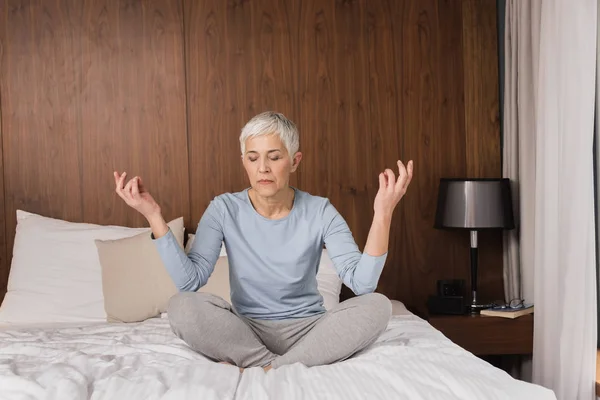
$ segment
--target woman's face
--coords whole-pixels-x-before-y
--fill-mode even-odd
[[[301,153],[297,152],[293,158],[289,156],[287,149],[277,135],[272,134],[255,137],[252,137],[246,140],[245,147],[245,152],[242,156],[243,160],[243,164],[248,176],[252,188],[260,195],[264,197],[270,197],[289,186],[289,180],[290,174],[296,170],[301,159]]]

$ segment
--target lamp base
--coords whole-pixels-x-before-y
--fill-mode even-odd
[[[477,314],[482,310],[490,308],[494,307],[493,306],[493,304],[486,304],[472,303],[467,306],[467,310],[472,314]]]

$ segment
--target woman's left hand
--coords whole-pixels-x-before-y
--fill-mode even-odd
[[[391,169],[387,169],[379,175],[379,180],[380,186],[374,202],[374,211],[376,217],[391,219],[394,209],[406,192],[412,178],[413,172],[413,160],[409,161],[407,167],[398,159],[399,175],[397,181],[394,173]]]

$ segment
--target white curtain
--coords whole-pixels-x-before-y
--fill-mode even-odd
[[[510,179],[516,225],[516,229],[504,232],[504,284],[506,301],[523,298],[528,303],[534,303],[534,264],[535,192],[536,135],[535,100],[538,65],[541,6],[541,0],[520,1],[507,0],[505,12],[505,62],[503,136],[503,176]],[[532,381],[532,357],[522,357],[519,365],[514,365],[510,372],[513,377],[527,381]]]
[[[505,259],[507,283],[507,297],[517,297],[520,288],[525,299],[535,304],[534,327],[533,382],[553,389],[559,400],[595,399],[596,309],[596,292],[593,178],[593,140],[596,60],[597,0],[507,0],[506,16],[506,64],[505,103],[504,139],[505,151],[505,174],[516,182],[521,229],[507,236]]]
[[[541,8],[541,0],[508,0],[506,4],[505,27],[505,66],[503,156],[503,176],[511,179],[514,209],[517,226],[514,230],[504,232],[504,281],[506,301],[522,297],[529,303],[533,302],[534,281],[533,277],[535,180],[535,125],[535,97],[539,48],[539,39]]]

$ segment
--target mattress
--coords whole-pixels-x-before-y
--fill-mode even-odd
[[[284,366],[266,373],[260,368],[248,368],[241,375],[236,367],[212,362],[191,350],[172,333],[166,318],[156,318],[133,324],[94,324],[75,326],[6,327],[0,331],[0,399],[127,399],[395,399],[513,399],[556,400],[554,394],[545,388],[513,379],[509,375],[474,356],[450,341],[425,321],[409,313],[402,313],[392,317],[386,330],[374,344],[348,360],[332,365],[308,368],[298,364]]]

